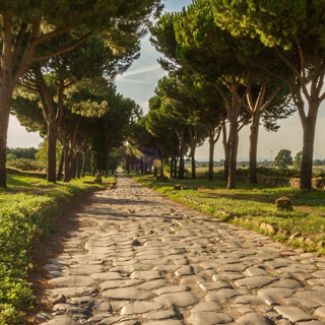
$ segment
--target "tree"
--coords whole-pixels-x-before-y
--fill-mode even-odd
[[[243,62],[242,58],[238,56],[238,49],[244,43],[239,43],[234,40],[228,32],[223,30],[216,25],[212,13],[211,3],[208,1],[196,1],[180,14],[168,14],[164,15],[152,31],[154,37],[153,41],[159,51],[165,54],[167,59],[161,60],[162,66],[168,69],[176,69],[180,66],[186,70],[202,75],[203,78],[213,83],[224,101],[224,106],[226,110],[229,123],[229,132],[223,132],[226,138],[225,145],[226,163],[227,185],[229,189],[235,187],[238,144],[239,141],[238,134],[240,130],[247,121],[247,118],[243,115],[243,104],[245,96],[245,86],[242,82],[246,66]],[[226,129],[226,123],[223,128]]]
[[[84,79],[97,78],[99,81],[103,75],[107,78],[111,79],[128,68],[132,62],[132,60],[138,56],[139,47],[136,35],[125,34],[118,36],[115,44],[110,43],[110,48],[106,46],[104,40],[98,37],[91,37],[76,49],[70,52],[51,59],[44,66],[36,65],[21,78],[20,83],[28,92],[34,92],[38,94],[39,99],[43,112],[43,116],[47,126],[48,150],[48,170],[47,177],[48,181],[55,182],[56,178],[56,166],[55,153],[58,135],[61,121],[64,114],[64,102],[66,94],[72,88],[79,82]],[[90,63],[95,63],[84,65],[85,60]],[[111,47],[120,49],[113,51]],[[63,43],[68,42],[64,38]],[[51,44],[54,48],[57,44]],[[101,86],[97,84],[98,89]]]
[[[283,150],[280,150],[275,158],[274,162],[275,166],[276,166],[282,169],[287,169],[289,165],[292,165],[293,163],[292,154],[291,156],[291,151],[286,149],[281,149]]]
[[[80,0],[72,2],[68,0],[56,1],[41,0],[36,2],[28,1],[13,0],[1,3],[0,7],[1,25],[0,84],[0,187],[6,187],[6,170],[5,172],[7,135],[10,109],[13,91],[20,77],[36,62],[43,62],[50,58],[71,50],[77,47],[92,34],[105,32],[105,37],[109,41],[113,38],[117,30],[134,30],[143,31],[144,24],[148,22],[150,15],[154,9],[160,8],[159,0],[136,0],[131,2],[126,0],[112,1],[95,0],[91,2],[84,0]],[[46,46],[69,34],[74,36],[70,42],[54,49]]]
[[[301,167],[303,152],[301,151],[299,151],[295,156],[293,164],[294,164],[294,166],[296,169],[300,169]]]
[[[325,14],[325,3],[321,1],[297,0],[298,1],[282,0],[271,1],[265,0],[252,1],[248,0],[233,1],[229,0],[214,0],[218,22],[235,35],[243,34],[258,38],[262,44],[273,49],[286,68],[290,69],[291,73],[289,76],[282,73],[281,69],[267,72],[288,83],[294,101],[297,106],[303,129],[303,154],[301,168],[301,189],[312,189],[312,172],[316,122],[320,106],[325,99],[324,81],[325,75],[325,32],[323,25]]]

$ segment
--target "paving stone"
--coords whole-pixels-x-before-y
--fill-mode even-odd
[[[177,320],[161,320],[159,321],[152,321],[144,323],[142,324],[145,325],[181,325],[185,324],[181,321]]]
[[[189,290],[188,287],[184,286],[168,286],[155,290],[155,291],[156,294],[160,295],[168,293],[175,293],[184,292]]]
[[[294,293],[294,290],[290,289],[280,288],[266,288],[258,291],[258,296],[262,298],[265,302],[266,304],[270,305],[274,305],[279,303],[285,298],[291,297]]]
[[[151,320],[158,320],[171,319],[176,317],[177,315],[174,309],[169,309],[165,310],[155,311],[143,314],[142,317]]]
[[[112,299],[121,300],[146,300],[152,298],[154,295],[150,292],[131,287],[127,288],[124,288],[108,290],[101,293],[103,297]]]
[[[289,319],[291,322],[306,321],[311,320],[312,318],[312,316],[303,311],[303,310],[296,307],[288,306],[278,306],[274,307],[277,312],[285,318]]]
[[[114,280],[106,281],[100,284],[100,289],[103,290],[119,288],[122,288],[135,286],[140,284],[143,283],[143,280],[135,279],[124,279],[122,280]]]
[[[325,305],[324,307],[320,307],[315,310],[314,315],[314,317],[315,315],[318,319],[323,320],[325,321]]]
[[[161,279],[161,273],[158,271],[154,271],[154,270],[152,271],[136,271],[131,274],[131,279],[143,279],[147,281],[159,279]]]
[[[54,287],[85,287],[93,285],[96,281],[86,276],[65,276],[67,277],[62,277],[53,279],[49,281],[49,284]]]
[[[219,304],[215,302],[209,301],[211,302],[201,302],[196,305],[191,311],[192,313],[201,312],[216,312],[222,310],[222,306]]]
[[[113,191],[109,189],[93,194],[90,204],[81,212],[74,215],[79,226],[64,241],[63,253],[47,261],[45,268],[48,272],[50,289],[46,289],[39,300],[46,305],[55,304],[49,314],[37,320],[45,324],[54,316],[52,325],[116,325],[138,325],[142,324],[161,325],[204,325],[224,323],[230,325],[250,324],[303,325],[324,325],[325,291],[325,258],[314,254],[291,250],[265,236],[218,221],[161,198],[157,193],[138,185],[130,179],[121,177],[117,188]]]
[[[194,295],[190,292],[181,292],[177,293],[174,293],[164,294],[154,299],[156,301],[164,305],[169,306],[173,305],[177,307],[186,307],[192,305],[197,302],[197,300]]]
[[[43,324],[46,325],[77,325],[70,317],[66,316],[56,316],[51,320]]]
[[[259,315],[255,313],[249,313],[237,319],[236,322],[237,323],[241,325],[271,325],[271,322],[260,315]]]
[[[236,290],[230,289],[222,289],[218,291],[212,291],[208,293],[205,297],[206,301],[212,301],[222,303],[226,303],[232,298],[239,295],[239,294]]]
[[[223,324],[230,323],[233,319],[228,315],[223,313],[219,313],[207,311],[203,311],[205,312],[196,312],[192,313],[188,321],[194,325],[203,325],[201,324],[208,325]]]
[[[188,276],[193,274],[193,269],[192,267],[188,265],[185,265],[179,268],[175,271],[175,275],[179,277],[184,276]]]
[[[158,303],[154,302],[151,302],[147,301],[149,302],[135,302],[127,305],[122,308],[121,313],[122,317],[124,315],[130,315],[147,313],[152,311],[156,311],[162,309],[162,305]]]
[[[241,279],[235,281],[235,284],[240,287],[246,287],[250,289],[258,289],[263,287],[277,280],[277,278],[275,278],[267,276],[252,276],[252,277]]]

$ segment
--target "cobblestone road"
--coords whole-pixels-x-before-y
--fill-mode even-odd
[[[96,193],[87,207],[76,216],[80,222],[80,228],[72,233],[61,254],[46,265],[48,271],[50,289],[46,290],[42,299],[53,304],[51,314],[39,313],[44,319],[43,324],[52,325],[92,324],[155,325],[175,325],[190,324],[197,325],[230,324],[254,325],[273,324],[285,325],[290,324],[318,325],[325,324],[325,258],[308,253],[302,254],[294,251],[261,235],[222,223],[170,202],[150,190],[140,186],[126,178],[120,178],[117,190],[108,190]]]

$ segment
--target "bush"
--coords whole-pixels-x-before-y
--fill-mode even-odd
[[[24,171],[45,171],[43,170],[47,167],[45,165],[36,160],[24,158],[20,158],[18,159],[12,159],[8,160],[8,166],[14,168]]]
[[[28,273],[32,267],[30,256],[33,249],[36,245],[38,241],[51,231],[58,216],[63,212],[63,208],[69,201],[72,196],[84,189],[90,188],[90,185],[86,185],[77,180],[73,185],[57,185],[49,191],[47,191],[42,195],[22,193],[15,194],[10,192],[0,193],[0,325],[10,325],[19,324],[24,314],[32,309],[34,301],[33,293],[30,284],[27,279]],[[46,182],[40,179],[29,178],[25,176],[11,176],[10,177],[12,184],[19,183],[27,184],[27,189],[31,188],[35,184],[39,185],[42,181],[46,187]]]

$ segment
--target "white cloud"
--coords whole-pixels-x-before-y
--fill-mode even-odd
[[[126,72],[122,75],[117,76],[116,81],[118,81],[120,82],[124,80],[128,77],[133,76],[145,74],[150,72],[157,71],[161,70],[160,64],[156,63],[145,67],[143,67],[133,70],[129,71]]]

